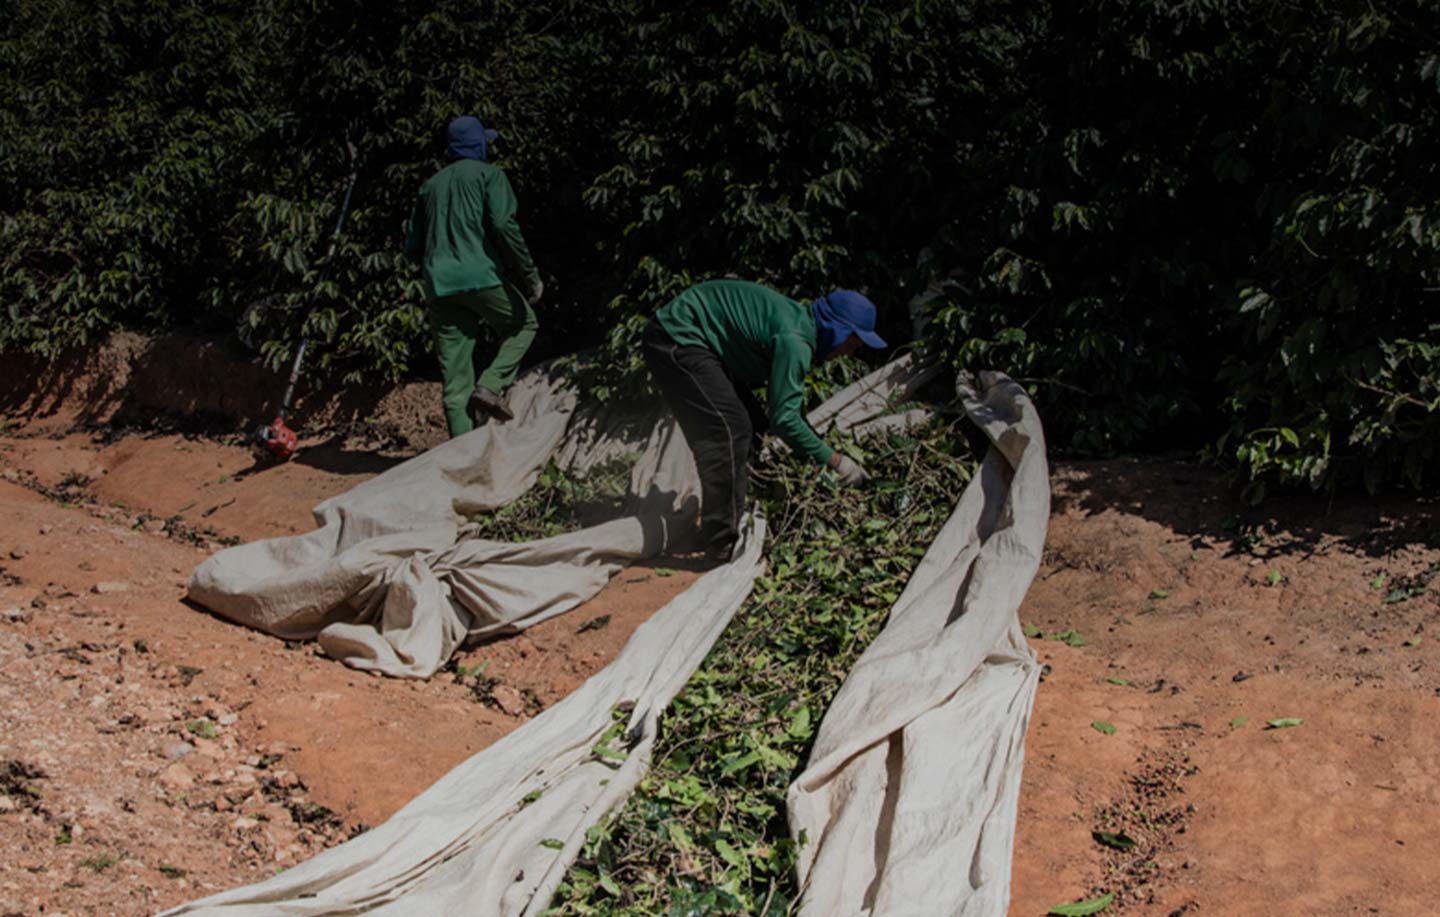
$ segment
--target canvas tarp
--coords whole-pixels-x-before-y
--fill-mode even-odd
[[[967,413],[986,433],[993,445],[955,510],[912,575],[882,631],[857,662],[824,716],[809,762],[788,792],[791,834],[807,840],[800,852],[801,912],[808,915],[1002,915],[1008,906],[1012,849],[1025,734],[1040,670],[1021,630],[1017,611],[1040,563],[1049,512],[1048,470],[1040,421],[1025,391],[1007,378],[987,375],[981,388],[961,387]]]
[[[288,637],[317,636],[326,650],[351,665],[414,678],[432,673],[466,637],[519,629],[588,600],[624,562],[663,550],[677,519],[693,518],[697,481],[689,452],[672,421],[651,422],[643,438],[619,432],[647,425],[577,412],[575,396],[543,368],[526,375],[511,392],[518,421],[469,433],[318,506],[315,532],[220,551],[192,575],[191,596],[228,617]],[[760,571],[764,520],[750,516],[735,560],[701,578],[642,625],[613,662],[561,702],[455,769],[380,826],[270,880],[184,905],[167,913],[316,915],[341,913],[533,915],[544,910],[591,826],[624,801],[648,768],[659,718],[743,602]],[[550,459],[579,469],[644,445],[631,479],[632,515],[591,529],[518,545],[476,539],[467,519],[522,495]],[[986,889],[990,901],[1003,901],[1008,887],[1008,848],[1029,691],[1013,692],[1006,711],[995,706],[1002,694],[980,673],[981,690],[960,676],[958,689],[1014,747],[966,750],[978,763],[949,778],[962,803],[1002,783],[1001,800],[986,807],[987,817],[1011,822],[992,826],[974,844],[988,868],[1003,841],[1007,863]],[[997,444],[940,541],[984,543],[998,529],[995,493],[972,499],[975,487],[1007,487],[1024,448],[1007,455],[1003,443],[1040,442],[1032,409],[1015,407],[1018,387],[1000,380],[970,405]],[[1008,593],[995,605],[967,602],[963,595],[978,579],[973,571],[957,579],[949,568],[962,564],[983,571],[979,558],[992,555],[990,577],[1029,581],[1018,554],[972,547],[930,552],[916,576],[936,583],[922,595],[905,592],[914,608],[940,605],[974,622],[952,632],[981,638],[1014,622]],[[929,377],[902,358],[838,393],[810,417],[817,427],[878,428],[915,421],[915,413],[895,415],[891,406]],[[810,769],[827,800],[844,798],[824,786],[844,762],[815,759]],[[835,737],[828,717],[821,739],[864,756],[876,741]],[[939,681],[954,680],[976,651],[944,642],[960,654]],[[872,711],[892,729],[916,729],[929,713],[907,719]],[[859,898],[836,913],[864,912]],[[989,665],[988,650],[970,667]],[[942,700],[934,709],[961,714]],[[827,860],[806,857],[807,870]],[[938,746],[955,732],[930,737]]]

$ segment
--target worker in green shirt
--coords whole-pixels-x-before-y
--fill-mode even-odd
[[[422,266],[426,296],[442,372],[442,400],[450,436],[466,434],[487,417],[507,422],[513,416],[504,398],[538,329],[532,305],[543,295],[543,284],[518,225],[516,198],[504,171],[486,161],[488,143],[498,135],[474,117],[464,116],[449,123],[447,153],[452,161],[423,184],[410,220],[406,243],[406,257]],[[474,356],[478,331],[484,324],[502,339],[495,357],[476,381]]]
[[[694,455],[701,482],[700,546],[711,559],[728,560],[735,544],[744,507],[749,457],[759,436],[769,427],[800,455],[835,471],[844,484],[859,485],[868,478],[861,465],[827,445],[804,420],[804,382],[812,363],[852,353],[862,344],[877,349],[888,345],[875,333],[876,307],[867,297],[853,291],[837,290],[806,305],[756,283],[722,279],[693,285],[660,309],[642,333],[643,355],[663,396],[674,413]],[[752,390],[766,386],[767,409],[762,409]]]

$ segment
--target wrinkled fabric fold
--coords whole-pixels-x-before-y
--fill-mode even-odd
[[[1016,612],[1039,566],[1049,514],[1048,470],[1040,421],[1027,395],[1016,383],[998,374],[986,374],[978,387],[960,387],[967,412],[992,441],[992,447],[890,613],[887,625],[862,655],[825,713],[808,765],[789,788],[788,803],[792,836],[805,840],[797,866],[803,915],[1004,915],[1008,906],[1012,849],[1025,735],[1040,670],[1022,632]]]

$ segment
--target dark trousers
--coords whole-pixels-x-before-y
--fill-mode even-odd
[[[746,495],[749,462],[754,443],[767,426],[764,412],[754,394],[737,382],[717,354],[705,347],[678,345],[653,317],[642,334],[642,354],[666,403],[673,412],[694,455],[701,484],[701,536],[703,549],[722,551],[729,548],[737,538]]]

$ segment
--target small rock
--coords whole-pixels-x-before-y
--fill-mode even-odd
[[[142,527],[145,531],[153,533],[162,533],[166,531],[167,525],[165,520],[157,518],[150,518],[145,520]]]
[[[26,557],[29,552],[29,547],[26,545],[19,545],[12,549],[9,553],[10,558],[16,560],[20,560]]]
[[[231,824],[232,828],[239,831],[247,830],[255,827],[259,824],[257,820],[243,815],[236,818]]]
[[[524,711],[524,702],[519,692],[511,686],[502,684],[495,687],[492,692],[492,696],[502,711],[511,716],[520,716]]]
[[[38,531],[40,535],[48,535],[53,529],[53,525],[45,524],[40,526]]]
[[[214,805],[215,811],[220,812],[228,811],[233,807],[226,797],[222,795],[216,798]]]
[[[290,770],[281,769],[273,772],[272,779],[277,786],[281,788],[288,789],[297,786],[300,782],[298,777]]]
[[[234,724],[238,719],[238,715],[233,713],[225,713],[216,718],[217,723],[222,726],[229,726]]]
[[[161,785],[169,789],[180,790],[191,788],[195,782],[194,776],[184,764],[175,763],[167,767],[158,775],[157,780]]]
[[[3,477],[7,481],[14,483],[19,481],[20,477],[19,472],[12,468],[8,468],[1,472],[0,473],[0,477]]]
[[[92,592],[100,595],[119,593],[128,591],[130,587],[129,583],[118,581],[103,581],[95,584],[92,588]]]
[[[183,741],[173,741],[166,744],[162,751],[163,756],[172,761],[177,761],[194,752],[194,747],[191,743]]]
[[[31,612],[16,606],[5,609],[0,615],[6,621],[12,623],[26,623],[30,621],[32,617]]]
[[[0,795],[0,813],[8,813],[14,811],[19,807],[9,795]]]

